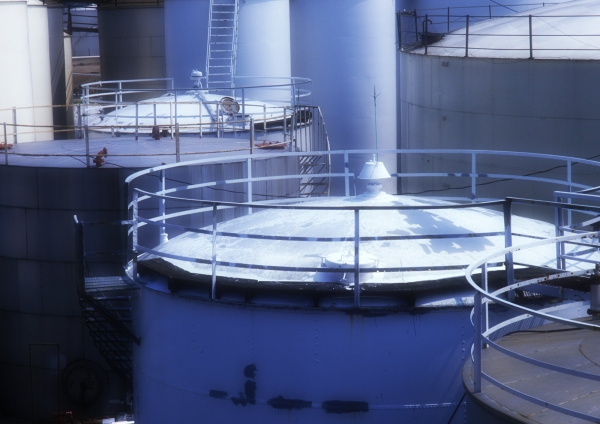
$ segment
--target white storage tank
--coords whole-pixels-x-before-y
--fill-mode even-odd
[[[33,104],[34,124],[41,127],[34,130],[30,128],[24,128],[22,132],[36,132],[32,136],[36,140],[52,140],[54,136],[52,127],[47,127],[53,123],[50,52],[49,41],[49,17],[47,8],[41,1],[33,0],[28,0],[28,7],[29,48],[31,59]]]
[[[34,141],[37,133],[30,127],[35,125],[46,126],[52,126],[52,115],[43,109],[33,109],[34,106],[48,106],[52,103],[50,93],[50,79],[46,7],[40,4],[32,3],[29,7],[27,1],[11,1],[1,0],[0,5],[0,54],[3,58],[3,63],[11,65],[0,67],[0,123],[7,123],[8,142],[13,143],[13,113],[12,108],[16,108],[16,123],[23,126],[17,128],[16,142],[23,142]]]
[[[332,150],[375,148],[374,87],[377,93],[377,125],[379,149],[395,149],[397,137],[396,114],[396,27],[395,4],[394,0],[366,0],[351,3],[341,0],[292,0],[290,4],[291,17],[292,73],[312,79],[313,103],[320,106],[325,117]],[[350,170],[358,175],[365,160],[371,159],[365,156],[350,163]],[[394,156],[380,158],[391,173],[396,172],[396,160]],[[342,194],[341,187],[333,185],[334,193]],[[387,191],[392,192],[396,187],[386,187]]]
[[[460,148],[527,151],[589,158],[595,156],[600,123],[598,119],[600,82],[596,76],[600,71],[597,28],[600,23],[600,3],[589,0],[580,0],[537,9],[505,18],[490,20],[470,27],[467,52],[466,33],[464,29],[448,35],[439,42],[428,46],[427,52],[422,48],[402,53],[401,148]],[[424,159],[420,161],[402,164],[405,172],[430,167],[434,160]],[[522,174],[543,171],[517,162],[513,164]],[[532,15],[530,39],[528,15]],[[525,196],[534,194],[521,191],[519,195]],[[595,174],[588,181],[594,186]],[[425,184],[419,189],[430,187]]]
[[[240,2],[236,75],[243,76],[266,77],[291,77],[290,40],[290,13],[289,0],[270,0],[266,1],[248,0],[244,2]]]

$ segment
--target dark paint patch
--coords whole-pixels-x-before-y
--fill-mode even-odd
[[[224,391],[218,390],[210,390],[209,392],[209,396],[215,398],[224,398],[228,397],[228,393]]]
[[[235,406],[239,405],[245,406],[248,404],[248,400],[246,399],[242,393],[239,393],[240,397],[232,397],[231,399]]]
[[[335,401],[324,401],[322,404],[322,408],[326,410],[327,413],[336,413],[340,414],[344,413],[369,412],[369,406],[367,402],[359,401]]]
[[[251,380],[247,380],[245,384],[245,391],[246,399],[247,397],[249,403],[253,405],[256,403],[256,395],[257,385],[255,381]]]
[[[271,399],[267,401],[270,406],[277,409],[288,409],[286,410],[312,408],[312,401],[307,401],[296,399],[286,399],[281,396]]]
[[[257,369],[255,364],[249,364],[251,365],[247,365],[244,369],[244,375],[246,378],[250,378],[254,379],[256,374]]]

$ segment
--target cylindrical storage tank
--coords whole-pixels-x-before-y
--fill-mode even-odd
[[[110,399],[125,399],[125,387],[115,373],[110,371],[91,339],[85,324],[75,286],[75,244],[73,236],[74,215],[83,220],[101,220],[108,221],[120,219],[123,194],[121,183],[130,171],[114,169],[61,168],[40,165],[39,159],[34,166],[0,166],[0,180],[7,183],[0,186],[0,220],[3,224],[0,233],[0,339],[7,341],[0,350],[0,410],[9,416],[34,418],[39,422],[50,422],[57,411],[58,346],[60,350],[60,407],[62,411],[73,411],[76,416],[99,416],[104,413],[118,413],[124,405],[111,405]],[[108,378],[108,387],[97,379],[98,387],[89,387],[90,391],[105,391],[102,398],[86,405],[73,400],[82,395],[81,388],[68,386],[69,381],[63,381],[65,367],[79,360],[86,360],[103,365]],[[109,248],[109,244],[104,244],[103,250]]]
[[[395,2],[391,0],[362,0],[349,3],[343,0],[292,0],[290,4],[291,14],[292,74],[312,79],[312,101],[321,107],[323,113],[332,150],[371,148],[376,147],[376,135],[374,105],[374,94],[377,94],[377,144],[380,149],[395,149],[397,137],[396,114],[396,33]],[[390,173],[396,172],[396,158],[392,155],[380,157]],[[350,162],[350,170],[358,176],[364,162],[369,159],[365,156]],[[332,185],[333,193],[342,194],[340,185]],[[386,191],[394,193],[395,187],[385,186]],[[358,187],[357,192],[365,191],[363,187]]]
[[[98,8],[99,45],[101,62],[101,71],[103,80],[117,80],[162,78],[166,77],[165,49],[165,33],[164,10],[163,5],[147,6],[139,6],[120,1],[118,7],[104,6]]]
[[[16,123],[24,125],[34,125],[33,100],[33,90],[29,33],[28,13],[27,0],[20,1],[0,0],[0,54],[3,59],[4,66],[0,66],[0,123],[7,123],[8,143],[13,144],[15,129],[12,125],[16,114]],[[24,129],[17,127],[16,142],[35,141],[35,136],[31,134],[18,136],[18,133]],[[3,142],[3,134],[0,132],[0,138]],[[13,114],[12,108],[18,108]]]
[[[600,122],[597,118],[600,100],[596,94],[600,88],[600,81],[595,77],[600,71],[600,53],[589,45],[595,37],[590,37],[600,23],[600,3],[585,0],[545,7],[512,17],[484,22],[470,27],[468,57],[465,57],[466,35],[464,30],[447,35],[443,40],[430,46],[426,55],[423,48],[402,53],[401,148],[428,148],[506,150],[553,154],[589,158],[595,155]],[[533,169],[525,162],[510,160],[515,174],[537,174],[541,177],[551,177],[552,166]],[[434,157],[402,162],[402,172],[423,171],[439,165]],[[534,186],[514,183],[517,196],[528,197],[536,195]],[[441,189],[422,179],[418,184],[403,188],[409,192],[432,188]],[[489,163],[487,169],[478,166],[478,172],[491,173],[501,163]],[[597,175],[578,179],[593,186],[597,185]],[[529,13],[531,17],[532,38],[529,37]],[[493,191],[498,185],[489,185],[488,189]],[[467,172],[471,167],[470,162],[465,162]],[[579,38],[564,34],[581,34]]]
[[[71,74],[67,72],[67,68],[71,69],[71,63],[69,49],[65,49],[65,40],[70,40],[70,37],[63,32],[63,11],[62,4],[58,5],[53,5],[48,7],[48,19],[49,41],[52,103],[55,107],[53,109],[53,118],[55,125],[60,126],[68,125],[68,113],[70,112],[64,105],[70,104],[72,89],[67,95],[67,80],[71,80],[69,86],[72,86]],[[67,139],[67,132],[57,132],[53,135],[55,139]]]
[[[250,84],[255,85],[261,85],[277,83],[286,84],[288,80],[261,79],[260,77],[291,77],[290,40],[290,19],[289,0],[271,0],[265,1],[249,0],[240,4],[238,27],[238,39],[236,65],[236,84],[246,86]],[[268,90],[249,90],[246,96],[252,99],[266,101],[285,100],[289,101],[291,95],[290,88],[286,87],[280,91]],[[243,76],[258,77],[247,80]]]
[[[464,349],[471,344],[469,308],[440,308],[426,312],[392,310],[373,314],[366,308],[364,315],[341,311],[279,306],[253,307],[214,302],[166,293],[144,286],[133,309],[141,311],[135,318],[143,344],[135,350],[135,419],[146,424],[165,423],[176,410],[180,421],[191,422],[201,417],[205,422],[242,423],[386,423],[390,422],[431,423],[448,422],[461,397],[460,384],[439,383],[460,380],[460,370],[469,353]]]
[[[165,32],[166,77],[174,78],[175,87],[192,87],[190,76],[191,71],[197,69],[204,74],[206,66],[206,56],[210,0],[164,0]]]
[[[36,132],[32,136],[36,140],[50,140],[54,139],[53,128],[51,127],[53,120],[51,77],[50,49],[49,44],[49,17],[47,8],[42,2],[35,0],[28,0],[28,9],[29,47],[32,74],[33,112],[35,125],[40,127],[35,129],[31,128],[23,128],[23,132]]]

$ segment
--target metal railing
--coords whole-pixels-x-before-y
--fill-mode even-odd
[[[403,266],[402,262],[376,268],[360,267],[360,244],[372,241],[396,242],[410,240],[428,240],[440,238],[457,239],[468,237],[503,237],[505,246],[511,247],[513,235],[521,237],[536,237],[512,232],[511,220],[513,204],[533,205],[538,204],[558,208],[567,208],[566,204],[555,202],[517,199],[513,198],[477,203],[477,191],[478,181],[499,178],[510,178],[548,184],[552,187],[590,188],[584,184],[573,181],[572,164],[578,162],[598,167],[600,163],[566,157],[511,152],[444,150],[440,151],[424,150],[361,150],[355,151],[313,152],[302,155],[343,156],[344,169],[331,169],[319,175],[325,178],[342,178],[345,182],[345,194],[350,196],[355,177],[348,169],[348,164],[352,156],[378,153],[381,158],[386,155],[445,154],[450,156],[461,155],[466,156],[473,172],[441,173],[398,173],[392,175],[399,178],[461,177],[471,180],[470,190],[473,195],[463,199],[468,203],[439,206],[364,206],[326,207],[307,204],[289,205],[289,199],[266,198],[262,201],[255,201],[256,192],[253,188],[253,184],[266,181],[279,182],[290,180],[300,180],[306,176],[299,174],[289,175],[285,174],[257,178],[252,176],[253,161],[265,159],[248,156],[240,156],[214,160],[210,159],[157,167],[134,174],[125,180],[132,197],[127,199],[130,217],[136,223],[130,233],[133,258],[142,252],[164,257],[212,266],[212,296],[216,294],[217,268],[230,267],[279,271],[286,273],[300,273],[305,276],[317,272],[335,272],[336,270],[317,265],[313,267],[289,267],[263,264],[220,261],[216,259],[219,251],[216,237],[237,237],[257,239],[301,242],[352,243],[354,254],[354,268],[346,270],[354,277],[354,307],[360,307],[360,284],[361,274],[374,273],[433,272],[464,269],[468,264],[441,265],[430,263]],[[381,234],[364,236],[360,234],[360,214],[366,212],[395,210],[400,211],[413,210],[459,209],[481,207],[503,207],[504,221],[500,228],[478,233],[465,233],[391,236],[387,234]],[[219,222],[223,222],[223,216],[219,213],[227,209],[237,211],[230,216],[238,216],[264,209],[312,210],[335,211],[352,213],[354,218],[354,230],[352,234],[333,237],[292,237],[288,235],[240,234],[219,231]],[[200,258],[164,254],[154,248],[138,244],[138,231],[145,227],[158,229],[162,240],[166,240],[166,230],[182,233],[187,231],[212,237],[213,256]],[[565,163],[565,179],[478,172],[477,158],[488,155],[513,157],[521,155],[527,158],[550,159]],[[236,162],[247,163],[242,174],[229,180],[207,181],[167,188],[164,173],[179,166],[204,166],[210,163]],[[203,188],[219,189],[231,192],[235,184],[247,187],[246,192],[239,192],[245,201],[224,201],[202,198],[196,194]],[[134,183],[138,178],[150,175],[160,176],[162,183],[161,189],[153,193],[135,188]],[[170,220],[193,215],[205,215],[198,222],[212,223],[212,229],[193,228],[170,223]],[[159,203],[158,213],[150,216],[140,216],[141,204],[152,200]],[[600,207],[568,204],[568,208],[586,214],[600,214]],[[511,285],[514,266],[511,256],[505,261],[507,280]],[[270,157],[299,157],[301,153],[287,153]],[[169,210],[173,204],[187,205]],[[291,200],[298,201],[297,196],[291,196]]]
[[[577,418],[596,422],[598,417],[576,411],[518,390],[494,378],[482,369],[482,349],[493,348],[503,354],[534,366],[561,373],[567,376],[600,381],[600,375],[584,372],[543,361],[521,354],[495,342],[517,325],[525,325],[529,328],[551,322],[562,324],[575,328],[596,331],[600,331],[600,325],[556,316],[562,311],[573,305],[556,305],[539,310],[535,310],[516,304],[505,297],[515,290],[525,290],[564,299],[569,299],[568,291],[559,286],[546,285],[550,282],[556,283],[562,279],[578,276],[589,276],[595,273],[593,269],[555,273],[538,278],[515,282],[513,273],[512,279],[507,276],[508,286],[492,292],[488,292],[488,270],[491,262],[500,257],[508,258],[518,252],[549,244],[582,243],[586,240],[595,240],[600,236],[599,232],[587,233],[545,239],[518,246],[509,247],[491,254],[471,264],[465,272],[467,280],[476,292],[472,317],[474,328],[474,343],[472,347],[473,375],[474,393],[482,393],[482,378],[505,391],[522,399],[564,414]],[[516,310],[520,315],[490,327],[488,323],[489,312],[488,306],[492,303]],[[473,278],[473,273],[481,271],[481,285],[477,284]]]
[[[556,57],[564,57],[564,52],[568,50],[572,54],[591,52],[599,52],[600,33],[581,30],[575,33],[567,32],[555,26],[565,19],[572,20],[575,24],[579,21],[594,19],[600,24],[600,15],[516,15],[492,16],[490,5],[490,13],[485,15],[477,14],[450,14],[450,7],[445,14],[434,11],[420,15],[418,11],[399,13],[397,17],[399,48],[403,50],[412,50],[423,47],[422,53],[426,55],[432,52],[453,52],[452,56],[462,56],[466,57],[478,54],[483,55],[487,51],[499,51],[530,59],[538,57],[552,57],[552,52],[563,52]],[[504,19],[510,19],[516,22],[502,31],[489,31],[487,27],[476,29],[472,25],[485,21],[500,21]],[[490,47],[472,44],[475,38],[489,40]],[[562,40],[568,41],[569,45],[562,46],[544,43],[550,40]],[[498,45],[498,39],[505,40],[505,46]],[[446,37],[447,41],[439,41]]]

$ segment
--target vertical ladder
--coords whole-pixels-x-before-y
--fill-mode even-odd
[[[233,86],[235,73],[237,43],[239,0],[211,0],[210,5],[208,32],[208,39],[206,68],[207,84],[209,88],[229,88]]]

